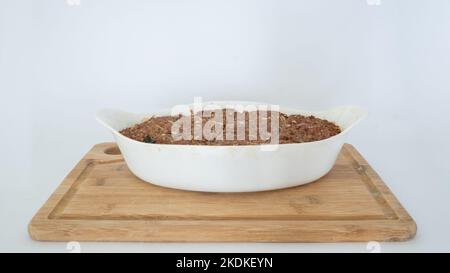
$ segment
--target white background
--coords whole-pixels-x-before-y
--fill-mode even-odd
[[[113,140],[110,134],[93,119],[95,111],[104,106],[147,112],[193,101],[194,96],[202,96],[204,100],[254,100],[312,110],[319,110],[342,104],[358,104],[368,109],[371,115],[353,131],[349,140],[365,157],[384,180],[417,222],[418,232],[412,241],[401,243],[383,243],[380,251],[450,251],[450,146],[448,142],[450,122],[448,107],[450,100],[450,1],[381,0],[381,5],[369,5],[366,0],[275,0],[271,1],[255,0],[224,1],[202,0],[80,0],[80,5],[71,5],[65,0],[38,0],[32,1],[0,0],[0,120],[1,124],[0,191],[0,251],[67,251],[65,243],[32,242],[27,233],[28,221],[77,162],[95,143]],[[355,244],[218,244],[82,243],[82,251],[367,251],[365,243]]]

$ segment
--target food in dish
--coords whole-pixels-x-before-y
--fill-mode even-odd
[[[270,139],[264,138],[258,133],[252,138],[250,131],[251,118],[254,117],[255,127],[257,133],[260,129],[260,124],[267,121],[266,130],[270,134],[272,126],[272,117],[278,118],[278,126],[279,144],[298,143],[317,141],[329,138],[340,133],[341,129],[338,125],[325,119],[318,118],[312,115],[293,114],[289,115],[284,113],[268,111],[245,111],[239,112],[232,109],[223,109],[219,112],[209,111],[200,111],[188,117],[180,114],[175,116],[168,115],[162,116],[152,116],[144,121],[119,131],[122,135],[141,142],[160,144],[208,145],[247,145],[270,144]],[[213,139],[209,140],[202,135],[200,139],[195,139],[192,135],[187,139],[178,139],[174,137],[172,130],[173,124],[179,120],[187,117],[189,120],[189,129],[192,133],[196,124],[203,125],[211,121],[215,122],[212,129],[219,134]],[[241,128],[243,137],[239,139],[238,130],[238,123],[242,124]],[[231,129],[231,135],[226,135],[227,129]],[[214,118],[217,112],[220,116],[218,120]]]

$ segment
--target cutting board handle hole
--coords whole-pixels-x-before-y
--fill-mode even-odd
[[[120,155],[121,153],[121,152],[118,147],[110,147],[112,148],[108,148],[104,150],[104,153],[110,155]]]

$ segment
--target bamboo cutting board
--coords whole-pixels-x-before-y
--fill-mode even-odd
[[[30,236],[35,240],[56,241],[136,241],[159,242],[329,242],[364,241],[401,241],[411,239],[416,234],[416,224],[375,172],[351,145],[345,144],[332,171],[316,182],[294,188],[254,193],[211,193],[193,192],[164,188],[141,181],[130,172],[114,142],[95,145],[65,179],[31,221],[29,225]]]

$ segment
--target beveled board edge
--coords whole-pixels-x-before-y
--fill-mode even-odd
[[[69,174],[29,223],[28,228],[31,239],[42,241],[106,241],[167,242],[354,242],[377,241],[404,241],[415,237],[417,227],[414,221],[377,174],[351,144],[345,144],[342,151],[351,156],[371,182],[381,196],[380,202],[385,202],[395,213],[395,219],[379,220],[328,221],[278,220],[147,220],[128,220],[124,221],[112,220],[70,220],[52,219],[51,214],[60,202],[64,202],[63,198],[66,194],[70,194],[73,184],[78,180],[88,166],[94,162],[110,162],[122,160],[122,156],[108,154],[106,160],[104,151],[115,147],[115,143],[102,143],[94,146]]]

